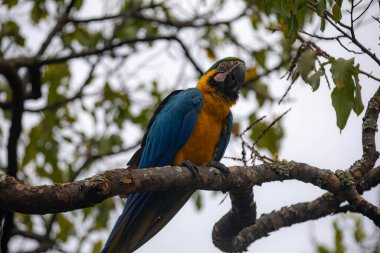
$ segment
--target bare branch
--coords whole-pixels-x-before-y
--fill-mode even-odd
[[[244,189],[267,182],[282,180],[296,179],[307,183],[311,183],[333,193],[340,193],[345,182],[341,182],[338,176],[328,170],[321,169],[301,163],[282,161],[277,161],[273,163],[254,166],[229,167],[231,174],[227,177],[220,173],[216,173],[214,168],[199,167],[199,179],[194,179],[190,171],[184,167],[170,167],[130,170],[132,169],[117,169],[105,172],[86,179],[71,183],[37,186],[27,186],[6,175],[0,175],[0,205],[4,210],[39,214],[62,212],[92,206],[110,197],[117,195],[123,195],[134,192],[181,189],[181,190],[190,189],[221,190],[226,191]],[[30,200],[25,203],[25,199]]]
[[[42,55],[46,50],[50,44],[52,40],[62,29],[66,23],[70,12],[73,6],[74,6],[75,0],[71,0],[64,12],[60,17],[53,29],[50,31],[47,37],[43,43],[42,44],[39,50],[36,55],[36,57],[38,57]]]
[[[353,22],[355,22],[362,17],[365,13],[366,11],[367,13],[367,11],[373,2],[373,0],[370,1],[370,2],[359,16],[354,19]],[[358,4],[362,1],[360,1],[356,4]]]
[[[196,17],[189,20],[184,21],[164,19],[153,17],[146,16],[141,13],[141,10],[148,8],[154,8],[158,6],[152,5],[154,6],[145,7],[127,12],[107,16],[84,19],[71,19],[68,21],[76,24],[81,23],[99,22],[102,21],[119,18],[131,17],[142,20],[162,25],[174,27],[179,29],[186,28],[214,27],[222,25],[227,25],[234,22],[238,20],[246,15],[246,8],[240,13],[234,17],[226,20],[215,21],[211,21],[204,19],[199,22]]]
[[[355,54],[364,54],[364,52],[355,51],[348,48],[341,42],[339,38],[336,39],[341,46],[342,47],[348,52]]]
[[[257,137],[252,145],[253,146],[255,146],[265,135],[269,130],[271,128],[284,116],[292,109],[290,108],[278,117],[267,126],[261,134]]]
[[[371,58],[379,65],[380,65],[380,59],[375,55],[377,54],[373,53],[362,44],[354,37],[350,36],[349,34],[344,31],[337,25],[335,23],[329,16],[325,14],[325,17],[328,22],[333,26],[343,35],[348,38],[359,48]],[[340,22],[339,24],[342,26],[342,25]]]

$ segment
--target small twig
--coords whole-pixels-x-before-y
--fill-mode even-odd
[[[55,102],[46,105],[40,108],[34,109],[25,109],[26,112],[34,112],[32,113],[38,112],[42,112],[48,110],[53,110],[63,105],[73,101],[79,98],[83,97],[83,91],[86,86],[91,82],[95,69],[98,64],[98,60],[96,63],[92,64],[91,68],[87,76],[87,77],[76,94],[71,97],[55,101]]]
[[[347,51],[354,54],[364,54],[364,52],[360,52],[352,50],[348,48],[341,42],[339,38],[336,39],[341,46]]]
[[[265,135],[269,130],[269,129],[273,127],[274,123],[275,124],[284,116],[292,109],[290,108],[282,114],[269,124],[263,131],[256,139],[253,144],[254,147]]]
[[[302,54],[306,49],[304,41],[303,40],[303,45],[300,46],[297,51],[296,55],[292,58],[291,63],[287,71],[284,75],[280,77],[281,79],[288,75],[287,80],[288,80],[293,73],[296,67],[298,60]]]
[[[265,116],[263,116],[253,122],[245,129],[244,130],[239,136],[242,137],[245,133],[251,129],[252,129],[252,127],[267,117]]]
[[[312,34],[303,30],[301,30],[300,33],[304,34],[317,39],[324,40],[336,40],[338,38],[344,38],[344,36],[342,35],[331,37],[325,37],[320,35],[314,34]]]
[[[295,82],[295,80],[293,80],[290,84],[285,92],[281,98],[278,102],[278,105],[280,105],[287,95],[291,89]]]
[[[350,23],[351,21],[350,30],[352,38],[355,38],[354,24],[353,15],[355,6],[354,5],[354,0],[352,0],[351,3],[351,11],[349,12],[350,14]],[[337,41],[341,44],[339,40]]]
[[[52,40],[57,34],[59,32],[60,32],[66,23],[71,10],[75,3],[75,0],[71,0],[71,1],[66,8],[64,12],[54,27],[50,32],[45,40],[42,44],[39,50],[36,55],[36,57],[38,57],[42,55],[46,50],[50,44]]]
[[[357,39],[352,37],[347,33],[344,31],[337,25],[335,23],[329,16],[325,14],[325,17],[328,22],[343,35],[349,39],[359,48],[371,58],[379,65],[380,65],[380,60],[376,55],[376,54],[372,52],[358,41]],[[337,23],[340,24],[342,27],[342,24],[341,23]]]
[[[360,15],[353,20],[353,22],[355,22],[363,16],[365,12],[369,9],[370,6],[373,2],[373,0],[370,1],[370,2]],[[362,1],[360,1],[356,4],[358,4]]]
[[[196,70],[199,74],[201,76],[203,75],[203,71],[190,54],[189,50],[182,41],[178,37],[174,37],[174,40],[178,42],[182,48],[186,56],[190,61]]]

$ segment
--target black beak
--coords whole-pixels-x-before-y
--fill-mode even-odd
[[[243,85],[245,78],[245,64],[241,62],[239,62],[236,66],[231,72],[232,78],[233,79],[235,83],[235,88],[233,89],[239,90],[242,85]]]
[[[225,88],[229,94],[229,97],[231,97],[231,99],[236,100],[238,96],[238,93],[240,88],[243,84],[245,79],[245,64],[242,62],[237,62],[235,67],[228,73],[224,81],[223,82]]]

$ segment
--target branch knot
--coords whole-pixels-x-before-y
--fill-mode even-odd
[[[337,170],[335,173],[337,177],[338,177],[340,181],[341,189],[348,189],[355,185],[355,181],[354,178],[350,172],[350,171]]]
[[[371,130],[375,132],[379,131],[378,130],[377,122],[372,118],[368,117],[364,119],[362,127],[363,127],[363,130]]]
[[[290,175],[291,170],[296,166],[296,163],[294,161],[280,160],[281,161],[276,161],[270,164],[271,169],[275,171],[278,174],[282,176],[289,177]]]

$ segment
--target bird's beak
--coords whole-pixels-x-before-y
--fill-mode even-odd
[[[238,91],[243,84],[245,79],[245,64],[242,62],[237,62],[236,66],[231,70],[232,79],[233,79],[235,84],[234,85],[233,90]]]
[[[235,66],[233,66],[229,71],[219,74],[223,74],[223,75],[219,77],[223,83],[225,88],[229,90],[237,93],[242,85],[243,85],[245,77],[245,66],[244,62],[236,61]]]
[[[219,92],[232,101],[236,101],[238,99],[239,91],[240,87],[244,84],[245,76],[245,66],[244,62],[239,61],[235,61],[234,64],[228,71],[216,73],[216,74],[213,79],[219,84],[218,88]]]

